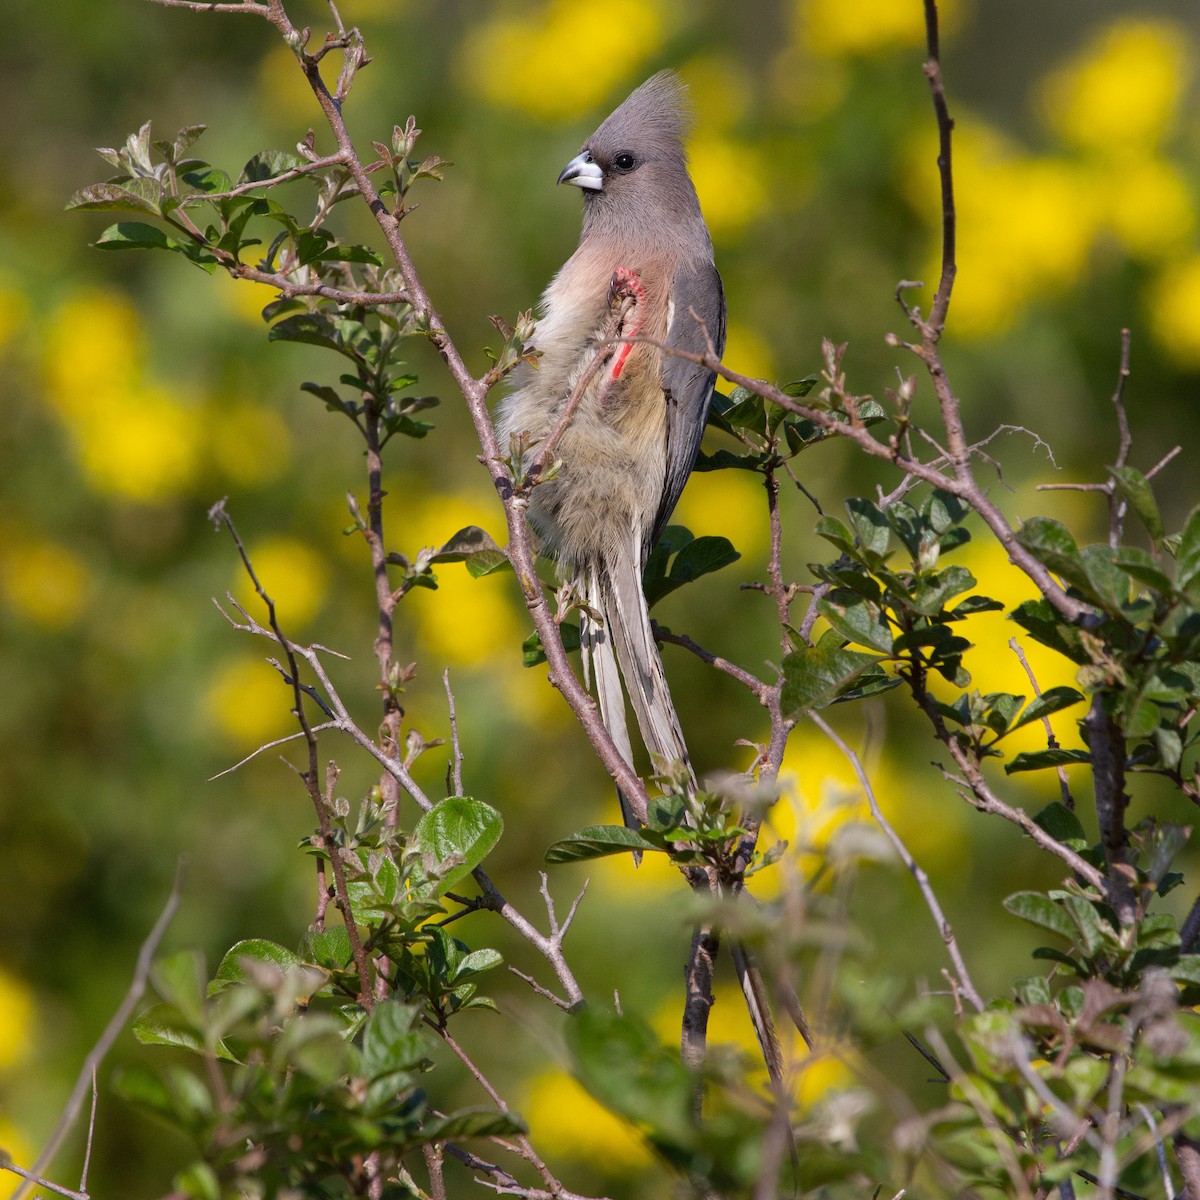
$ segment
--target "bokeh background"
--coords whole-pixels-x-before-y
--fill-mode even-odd
[[[185,899],[165,944],[202,947],[211,962],[242,936],[295,943],[312,916],[311,864],[295,848],[314,822],[301,786],[274,752],[213,781],[262,742],[289,734],[288,694],[256,645],[228,628],[209,598],[246,591],[231,545],[205,522],[207,505],[224,495],[288,631],[349,653],[337,675],[367,727],[374,719],[370,576],[362,543],[345,535],[347,489],[363,494],[361,450],[299,383],[335,374],[318,353],[265,342],[263,289],[205,275],[175,257],[91,250],[104,216],[62,211],[70,192],[109,174],[92,147],[118,145],[147,119],[160,137],[193,122],[210,126],[195,151],[234,173],[259,149],[292,147],[319,118],[288,50],[256,19],[161,9],[143,0],[7,0],[0,60],[0,396],[0,796],[5,902],[0,908],[0,1145],[27,1164],[49,1132],[81,1061],[117,1003],[182,854],[189,859]],[[444,184],[423,186],[405,230],[434,299],[475,369],[494,334],[485,317],[527,309],[576,241],[579,198],[552,183],[589,131],[633,85],[663,66],[677,67],[691,87],[697,121],[690,157],[729,296],[729,365],[780,382],[819,370],[822,337],[845,343],[850,388],[878,395],[917,365],[883,340],[904,327],[892,294],[897,280],[936,278],[936,139],[922,63],[919,0],[442,0],[343,0],[344,19],[362,26],[375,62],[359,76],[346,115],[362,146],[415,112],[425,151],[455,161]],[[956,122],[961,264],[945,355],[973,437],[1010,423],[1038,433],[1003,435],[990,446],[1005,472],[992,489],[1012,518],[1046,511],[1099,538],[1104,514],[1094,496],[1033,490],[1036,483],[1102,479],[1117,442],[1110,407],[1122,325],[1133,330],[1132,461],[1145,470],[1182,442],[1158,486],[1170,527],[1196,502],[1193,447],[1200,427],[1200,123],[1196,73],[1200,26],[1193,0],[958,1],[944,6],[944,69]],[[529,629],[510,575],[475,580],[453,565],[403,603],[399,655],[418,664],[408,718],[427,739],[448,733],[441,672],[449,668],[458,703],[469,791],[502,809],[508,825],[491,873],[531,911],[543,848],[577,827],[616,816],[611,790],[542,670],[522,670],[519,645]],[[866,756],[884,806],[931,874],[984,990],[1002,989],[1036,943],[995,901],[1057,875],[1013,831],[973,815],[930,763],[935,749],[897,705],[879,702],[840,721]],[[662,1194],[662,1180],[631,1131],[613,1127],[562,1072],[556,1017],[515,980],[494,979],[504,1015],[471,1014],[464,1029],[576,1188],[629,1196]],[[562,904],[591,878],[572,949],[589,989],[647,1015],[674,1039],[686,929],[677,877],[616,862],[554,873]],[[697,533],[729,536],[743,559],[664,602],[658,618],[753,670],[779,658],[770,600],[739,585],[764,578],[765,504],[753,477],[724,472],[694,476],[675,517]],[[392,548],[411,555],[467,524],[503,529],[467,420],[437,359],[413,345],[422,389],[444,397],[427,440],[393,446],[388,483]],[[126,1035],[103,1070],[91,1186],[94,1195],[159,1195],[187,1149],[106,1091],[111,1067],[146,1055]],[[863,815],[850,767],[814,733],[798,730],[786,766],[790,786],[774,824],[808,872],[834,830]],[[880,970],[937,981],[941,944],[907,879],[889,864],[862,863],[851,901]],[[667,661],[700,769],[744,768],[762,717],[732,683],[671,649]],[[828,511],[892,476],[835,444],[805,454],[800,475]],[[969,666],[982,690],[1028,691],[1002,617],[976,617]],[[980,535],[962,555],[985,591],[1013,603],[1027,594]],[[789,573],[824,555],[803,496],[785,496]],[[343,765],[342,794],[361,796],[373,774],[345,745],[324,747]],[[537,969],[493,924],[478,916],[456,929]],[[1005,794],[1035,808],[1058,794],[1053,778],[1003,783]],[[813,1092],[845,1084],[843,1067],[819,1063],[804,1077]],[[745,1042],[735,998],[716,1009],[721,1037]],[[1068,668],[1030,651],[1043,687],[1072,680]],[[445,750],[420,761],[422,782],[441,791]],[[1154,790],[1137,790],[1134,814],[1170,810]],[[323,29],[322,5],[295,0],[294,15]],[[891,1071],[924,1076],[898,1039]],[[68,1183],[80,1135],[59,1159]],[[447,1066],[445,1086],[479,1102]],[[1078,741],[1068,714],[1058,736]]]

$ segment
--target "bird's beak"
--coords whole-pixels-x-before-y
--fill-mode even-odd
[[[583,151],[568,163],[557,179],[558,184],[569,183],[585,189],[598,191],[603,189],[603,171],[594,160],[590,152]]]

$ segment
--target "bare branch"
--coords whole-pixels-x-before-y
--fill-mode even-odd
[[[125,995],[112,1017],[86,1057],[65,1107],[50,1137],[28,1174],[19,1171],[27,1180],[71,1196],[84,1195],[46,1184],[41,1178],[77,1117],[84,1098],[94,1081],[96,1070],[128,1022],[145,992],[154,956],[180,904],[186,860],[181,859],[168,897],[158,917],[139,950],[134,973]],[[26,1184],[21,1184],[14,1195],[13,1200],[20,1200],[27,1192]]]
[[[967,999],[977,1011],[983,1011],[984,1003],[973,982],[956,940],[952,927],[941,908],[928,876],[916,861],[899,835],[883,815],[868,776],[857,754],[817,712],[809,712],[809,718],[846,758],[851,765],[867,799],[872,815],[915,880],[944,942],[957,974],[958,984]]]

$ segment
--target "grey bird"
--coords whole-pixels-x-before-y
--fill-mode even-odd
[[[522,366],[498,413],[502,445],[524,433],[527,469],[550,438],[561,465],[552,478],[530,489],[529,520],[564,575],[574,580],[589,611],[581,621],[585,671],[593,679],[603,721],[627,762],[633,763],[621,679],[654,766],[667,772],[680,763],[691,774],[690,760],[654,638],[642,585],[643,569],[695,463],[713,390],[714,372],[660,347],[698,353],[724,350],[725,304],[710,238],[687,167],[683,139],[687,125],[683,86],[672,72],[660,72],[641,85],[599,126],[557,179],[583,190],[584,210],[580,245],[547,287],[533,343],[542,355],[536,367]],[[625,823],[636,823],[622,795]]]

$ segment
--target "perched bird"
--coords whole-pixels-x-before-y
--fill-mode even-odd
[[[557,179],[582,189],[584,209],[580,244],[546,289],[533,343],[542,354],[536,366],[522,366],[498,413],[502,445],[524,433],[526,470],[549,439],[561,464],[552,478],[530,489],[529,520],[565,576],[574,579],[588,608],[581,627],[585,669],[590,668],[605,725],[628,763],[634,759],[626,723],[622,678],[647,749],[661,770],[690,762],[655,642],[642,585],[643,569],[695,463],[713,390],[714,372],[662,349],[723,352],[726,307],[708,233],[688,171],[683,139],[687,123],[683,87],[671,72],[660,72],[638,87],[595,131]],[[622,796],[626,824],[635,823]]]

